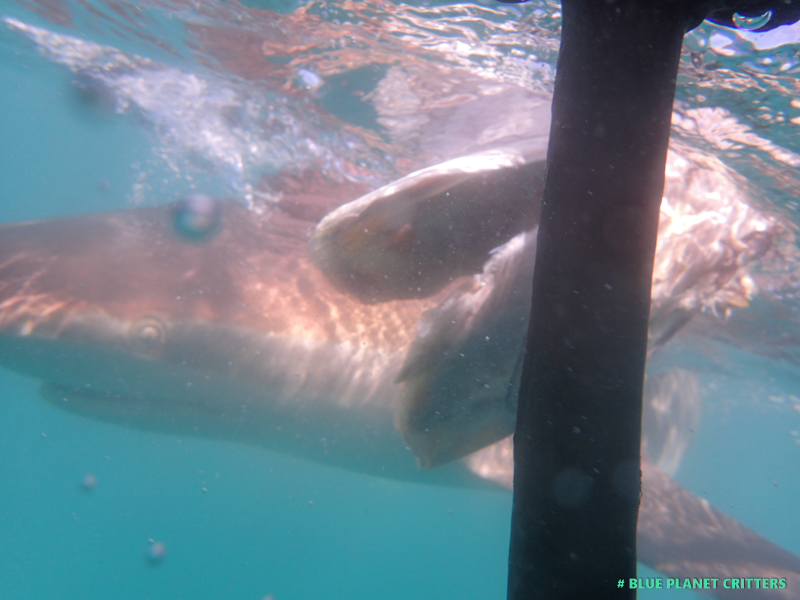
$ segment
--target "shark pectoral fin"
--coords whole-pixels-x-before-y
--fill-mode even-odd
[[[478,273],[494,248],[537,224],[545,170],[543,149],[538,149],[534,158],[518,148],[509,149],[488,151],[456,159],[418,171],[335,210],[318,224],[309,244],[309,250],[315,262],[338,289],[368,303],[427,297],[440,291],[456,277]]]
[[[514,463],[513,450],[513,434],[502,439],[471,454],[464,459],[468,469],[483,479],[493,482],[509,490],[513,490]]]
[[[435,385],[435,375],[429,370],[417,374],[405,382],[406,389],[402,402],[398,404],[395,413],[395,425],[418,460],[421,468],[429,469],[463,457],[489,445],[509,435],[513,430],[513,415],[504,408],[504,398],[496,398],[490,394],[483,394],[479,391],[471,396],[463,396],[460,402],[443,402],[430,392]]]
[[[783,600],[797,599],[800,588],[800,558],[781,548],[713,507],[705,500],[693,495],[648,461],[642,460],[642,484],[643,492],[638,521],[638,560],[671,578],[718,578],[717,589],[707,590],[713,597]],[[781,589],[725,589],[722,584],[725,578],[744,578],[785,579],[785,587]]]
[[[404,394],[395,408],[395,425],[417,457],[422,468],[432,468],[467,455],[496,442],[513,432],[516,414],[516,364],[499,356],[504,351],[491,346],[476,349],[450,319],[436,319],[436,323],[415,340],[397,381],[405,386]],[[500,345],[506,352],[521,355],[520,350],[514,342]],[[496,362],[486,355],[497,349]],[[428,316],[434,315],[438,309],[433,309]]]
[[[687,370],[672,368],[663,372],[649,372],[645,379],[643,412],[642,450],[658,468],[670,475],[675,475],[687,449],[691,446],[700,422],[702,398],[697,375]]]
[[[518,235],[494,251],[480,274],[459,286],[439,305],[423,314],[417,326],[417,336],[410,348],[397,382],[405,385],[404,395],[395,410],[395,424],[424,468],[430,468],[465,456],[512,434],[516,418],[516,404],[527,317],[530,307],[530,276],[535,258],[535,231]]]

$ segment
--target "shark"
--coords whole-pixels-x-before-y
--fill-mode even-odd
[[[195,196],[169,205],[0,225],[0,366],[42,381],[42,396],[54,406],[89,418],[168,435],[190,435],[249,444],[333,467],[410,482],[467,487],[509,489],[513,480],[512,439],[536,245],[537,203],[545,171],[542,145],[537,142],[481,151],[423,169],[347,203],[332,193],[288,189],[262,213],[235,202]],[[640,561],[672,577],[727,578],[742,574],[780,582],[781,589],[709,590],[719,598],[791,598],[800,585],[800,559],[680,487],[673,478],[699,419],[700,394],[695,374],[669,364],[660,350],[695,321],[718,323],[758,293],[755,270],[785,233],[777,219],[751,207],[739,182],[725,169],[673,149],[670,153],[654,275],[648,374],[645,399],[643,481],[638,540]]]

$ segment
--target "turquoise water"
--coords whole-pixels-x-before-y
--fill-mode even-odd
[[[406,484],[324,467],[247,446],[128,430],[63,412],[40,400],[36,381],[0,369],[0,599],[265,599],[498,599],[504,597],[511,499],[509,494]],[[154,183],[170,170],[159,161],[166,142],[132,111],[120,115],[83,104],[74,96],[69,70],[39,55],[21,35],[3,30],[0,43],[0,222],[11,222],[125,208],[168,201],[187,181]],[[699,432],[677,475],[679,483],[781,546],[800,555],[800,443],[800,414],[787,397],[800,394],[800,380],[764,358],[732,368],[738,378],[703,375],[703,416]],[[256,176],[246,168],[237,182],[223,167],[204,174],[181,159],[177,163],[210,185],[241,192]],[[162,54],[97,27],[78,32],[81,36],[166,60]],[[48,23],[31,12],[4,0],[2,14],[70,35],[76,31]],[[371,177],[380,182],[395,176],[388,157],[371,163]],[[689,592],[641,592],[640,597],[667,600],[698,597]],[[166,544],[166,556],[158,565],[147,560],[151,540]],[[144,173],[151,186],[143,199],[134,192]],[[98,478],[95,489],[83,490],[80,481],[90,472]],[[335,134],[318,134],[336,149],[340,141]],[[785,132],[779,143],[800,149]],[[286,155],[284,161],[305,160],[306,156]],[[254,159],[251,168],[270,170]],[[173,62],[187,68],[186,56]],[[644,567],[640,577],[656,576]]]

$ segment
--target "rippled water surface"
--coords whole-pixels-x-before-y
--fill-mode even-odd
[[[231,199],[264,218],[285,194],[340,190],[342,203],[430,164],[548,132],[530,103],[552,92],[560,28],[559,4],[548,0],[520,5],[365,2],[264,2],[77,0],[0,0],[0,220],[4,223],[160,205],[193,191]],[[59,598],[181,599],[442,598],[504,598],[511,501],[509,493],[411,484],[323,466],[247,445],[123,428],[56,409],[39,398],[37,381],[2,369],[0,391],[0,599]],[[697,323],[660,349],[661,364],[694,369],[702,398],[701,423],[675,477],[683,486],[786,549],[800,555],[800,289],[799,254],[794,235],[800,222],[800,84],[799,27],[781,28],[769,34],[739,33],[705,24],[685,37],[673,118],[672,151],[737,186],[736,202],[717,209],[720,223],[745,206],[773,237],[769,249],[708,295],[679,296]],[[692,592],[641,592],[641,598],[692,598]],[[164,557],[153,557],[156,542],[165,544]]]

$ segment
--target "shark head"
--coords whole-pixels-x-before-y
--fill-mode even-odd
[[[173,225],[174,207],[150,208],[127,212],[100,214],[5,226],[0,244],[2,288],[0,306],[0,329],[3,333],[4,363],[48,382],[64,386],[95,387],[124,394],[135,392],[124,383],[130,375],[116,368],[98,370],[92,363],[151,365],[157,362],[168,363],[180,352],[185,364],[194,364],[187,352],[189,337],[202,334],[203,324],[209,327],[223,323],[232,328],[248,324],[279,335],[287,325],[272,306],[252,303],[256,274],[268,278],[278,269],[255,250],[263,245],[254,222],[244,218],[244,209],[223,203],[219,234],[202,244],[184,238]],[[205,360],[210,368],[213,357],[194,357],[198,367]],[[244,247],[255,249],[244,256],[238,252]],[[230,243],[234,230],[239,245]],[[159,386],[152,373],[146,379]],[[138,381],[138,390],[146,381]]]
[[[58,406],[95,418],[140,428],[249,442],[337,464],[353,460],[367,470],[379,469],[394,456],[412,472],[417,466],[392,426],[391,413],[401,387],[392,383],[414,334],[420,314],[436,302],[427,299],[367,305],[338,291],[307,255],[307,239],[314,224],[281,211],[259,216],[236,203],[220,201],[214,234],[199,239],[176,226],[177,205],[6,225],[0,231],[0,365],[45,382],[45,397]],[[378,441],[388,447],[369,451]]]

